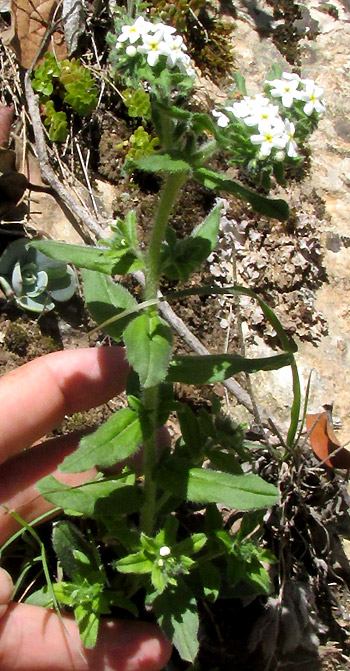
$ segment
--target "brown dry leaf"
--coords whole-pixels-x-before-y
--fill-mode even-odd
[[[57,18],[55,15],[56,10],[59,3],[55,0],[12,0],[12,30],[13,36],[10,43],[16,54],[19,64],[26,68],[30,67],[39,50],[47,30],[52,24],[53,20]],[[52,33],[48,47],[48,51],[52,51],[54,45],[54,51],[59,61],[67,57],[67,48],[64,39],[63,33],[57,30]]]
[[[0,173],[4,173],[11,172],[16,170],[16,152],[13,150],[0,147]]]
[[[3,216],[9,213],[19,202],[22,198],[25,191],[28,187],[28,180],[24,174],[16,172],[11,172],[0,175],[0,216]]]
[[[14,116],[14,105],[8,106],[4,106],[0,105],[0,148],[6,148],[8,147],[11,128]]]

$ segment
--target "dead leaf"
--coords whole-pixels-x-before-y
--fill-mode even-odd
[[[23,196],[24,192],[28,187],[28,180],[24,174],[15,172],[9,172],[0,176],[0,217],[11,211],[16,206]]]
[[[14,113],[14,106],[13,105],[9,106],[0,106],[0,147],[5,148],[5,150],[8,146],[11,127],[13,121]]]
[[[52,24],[54,17],[57,18],[57,13],[55,14],[59,3],[55,0],[12,0],[12,28],[13,36],[10,43],[15,52],[19,64],[26,68],[30,67],[39,50],[47,30]],[[62,60],[67,57],[67,48],[64,39],[63,31],[55,30],[52,35],[47,50],[53,52],[53,47],[58,60]]]
[[[62,7],[62,23],[63,23],[65,39],[67,44],[69,57],[71,56],[77,48],[80,35],[84,33],[85,27],[85,22],[84,9],[82,4],[82,0],[63,0]]]
[[[0,147],[0,173],[4,173],[11,172],[15,171],[16,167],[16,152],[13,150],[7,149]]]
[[[312,449],[316,457],[330,467],[345,469],[350,469],[350,453],[346,448],[342,447],[334,432],[332,424],[332,419],[331,406],[323,406],[326,408],[324,412],[316,414],[306,414],[306,427],[308,432],[310,432],[309,437]]]

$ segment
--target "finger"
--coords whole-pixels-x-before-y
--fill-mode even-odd
[[[82,434],[77,433],[59,437],[44,442],[22,453],[18,454],[0,466],[0,480],[1,484],[0,503],[0,546],[7,540],[21,527],[20,523],[11,516],[11,510],[15,512],[28,522],[51,510],[55,506],[42,498],[36,486],[36,482],[47,475],[51,474],[59,481],[72,486],[77,486],[94,478],[97,472],[94,468],[81,473],[69,474],[61,473],[57,468],[67,454],[71,453],[76,447]]]
[[[35,360],[9,373],[0,380],[0,463],[9,457],[32,444],[61,423],[65,415],[89,409],[105,402],[122,391],[125,387],[128,370],[124,349],[120,347],[69,350],[55,352]]]
[[[0,619],[6,611],[13,592],[13,583],[11,578],[9,574],[4,569],[0,568]]]
[[[151,624],[125,621],[110,621],[102,620],[97,645],[93,650],[85,650],[81,644],[77,625],[70,617],[63,617],[64,626],[56,613],[29,604],[11,604],[0,621],[0,671],[76,671],[160,671],[168,661],[171,651],[171,646],[157,626]],[[87,662],[82,658],[81,653],[86,657]]]

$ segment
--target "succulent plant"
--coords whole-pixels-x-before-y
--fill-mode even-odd
[[[63,262],[52,260],[38,250],[30,246],[29,238],[21,238],[9,244],[0,257],[0,285],[7,298],[13,299],[19,307],[35,312],[46,312],[52,310],[55,306],[55,302],[63,302],[71,298],[76,288],[76,278],[73,269]]]

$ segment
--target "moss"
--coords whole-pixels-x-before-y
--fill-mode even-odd
[[[165,0],[154,1],[151,13],[164,22],[175,26],[177,30],[183,34],[188,46],[191,57],[204,74],[217,84],[227,83],[229,73],[234,69],[235,61],[231,43],[232,23],[226,22],[218,18],[211,4],[202,0],[174,0],[170,2]]]
[[[289,63],[293,65],[300,65],[301,61],[299,42],[302,36],[298,32],[293,22],[302,19],[300,8],[293,0],[267,0],[268,4],[273,7],[273,15],[275,20],[282,20],[285,22],[277,26],[273,34],[273,42]]]
[[[6,329],[4,342],[9,351],[20,356],[22,356],[26,354],[31,337],[29,332],[21,322],[21,320],[17,320],[16,322],[9,322]]]
[[[326,2],[322,4],[321,4],[319,8],[319,10],[327,14],[336,19],[339,19],[339,13],[337,8],[333,5],[330,3]]]

